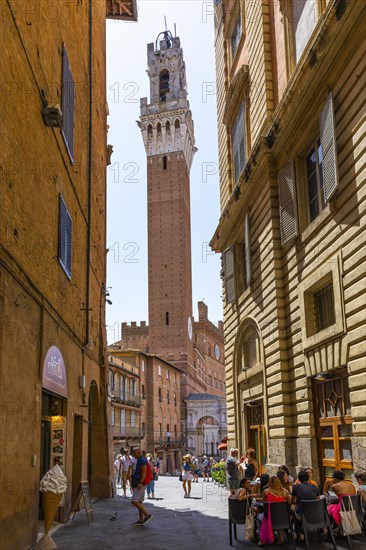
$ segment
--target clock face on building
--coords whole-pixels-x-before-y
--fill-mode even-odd
[[[192,340],[193,332],[192,326],[192,322],[191,317],[188,317],[188,333],[190,340]]]
[[[220,350],[218,345],[216,344],[215,343],[214,350],[215,356],[217,361],[219,361],[220,357]]]

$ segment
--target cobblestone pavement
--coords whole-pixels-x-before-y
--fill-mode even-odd
[[[138,511],[130,504],[130,499],[117,496],[111,499],[100,499],[93,503],[94,522],[88,526],[85,511],[78,512],[74,520],[71,520],[54,534],[53,538],[59,550],[99,550],[133,548],[137,550],[226,550],[230,549],[227,504],[227,490],[210,483],[203,483],[201,479],[198,484],[192,484],[191,499],[184,499],[182,486],[177,477],[160,477],[155,489],[155,499],[146,500],[146,507],[154,516],[147,526],[133,527],[132,523],[138,519]],[[257,548],[254,543],[244,541],[244,531],[242,526],[237,526],[238,540],[234,542],[234,548],[251,550]],[[362,550],[366,548],[366,537],[362,535],[352,542],[352,550]],[[332,548],[331,544],[319,544],[312,541],[311,549],[327,550]],[[338,549],[347,548],[346,540],[337,538]],[[302,542],[297,548],[305,549]],[[289,549],[288,545],[280,548]]]

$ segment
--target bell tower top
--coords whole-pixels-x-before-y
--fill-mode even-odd
[[[179,37],[173,37],[170,31],[166,30],[158,35],[156,42],[147,45],[148,69],[147,73],[150,80],[150,104],[145,97],[140,100],[140,125],[146,151],[148,157],[171,152],[183,152],[189,170],[192,163],[193,156],[196,151],[192,116],[187,97],[186,69]]]

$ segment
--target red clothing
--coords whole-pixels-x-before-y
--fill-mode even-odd
[[[270,493],[267,493],[265,496],[265,501],[268,502],[282,502],[286,501],[286,498]]]

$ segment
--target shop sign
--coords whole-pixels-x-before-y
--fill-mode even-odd
[[[42,384],[43,388],[47,389],[56,394],[67,398],[67,384],[66,371],[64,361],[60,351],[56,346],[51,346],[47,352],[44,362]]]

